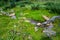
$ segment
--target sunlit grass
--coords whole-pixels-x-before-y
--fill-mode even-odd
[[[24,9],[24,11],[22,8],[16,7],[14,8],[13,8],[17,17],[17,19],[14,19],[16,20],[9,18],[11,17],[4,16],[0,16],[0,38],[4,40],[8,40],[11,39],[12,40],[14,38],[10,38],[8,37],[12,37],[10,33],[9,35],[9,31],[12,30],[14,30],[18,32],[20,32],[20,36],[17,36],[17,34],[13,35],[15,36],[15,39],[13,40],[23,40],[23,36],[24,32],[26,35],[25,40],[29,40],[27,39],[29,34],[30,35],[31,35],[33,39],[34,40],[40,40],[44,34],[40,31],[44,30],[42,28],[38,28],[38,31],[36,33],[34,29],[35,25],[34,25],[30,23],[24,22],[24,20],[21,21],[22,17],[30,18],[37,21],[42,22],[44,22],[46,20],[41,16],[45,15],[49,17],[50,18],[59,14],[54,13],[50,13],[46,10],[30,10],[26,9],[28,10]],[[59,21],[55,21],[54,24],[55,28],[54,31],[57,27],[58,30],[58,32],[60,28],[58,29],[57,25],[58,27]],[[60,38],[59,39],[60,36],[55,36],[57,37],[53,37],[52,36],[53,40],[59,40]],[[18,25],[16,26],[18,27],[14,27],[14,24]],[[21,14],[22,12],[22,16]],[[56,29],[56,31],[57,31],[57,30]],[[45,38],[45,40],[46,40],[46,39]],[[49,39],[48,38],[48,40],[49,40]]]

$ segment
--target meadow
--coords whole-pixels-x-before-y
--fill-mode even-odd
[[[52,40],[50,39],[51,38],[44,37],[44,33],[41,31],[44,29],[39,27],[37,32],[36,33],[34,27],[36,26],[28,22],[25,22],[24,18],[26,18],[34,20],[39,22],[43,22],[46,21],[42,16],[44,15],[49,17],[50,18],[54,16],[58,16],[59,14],[58,13],[50,12],[48,11],[50,10],[43,9],[41,8],[37,10],[34,9],[33,11],[30,6],[31,5],[27,5],[24,7],[20,7],[19,4],[15,7],[4,11],[9,12],[10,10],[14,10],[16,17],[16,19],[11,19],[11,17],[4,15],[0,15],[0,40]],[[56,19],[53,24],[54,24],[54,26],[52,30],[56,31],[57,32],[55,37],[51,36],[53,37],[51,37],[52,39],[53,40],[60,40],[60,20],[58,19]],[[29,7],[26,7],[27,6]]]

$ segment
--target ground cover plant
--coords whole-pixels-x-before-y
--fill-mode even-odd
[[[60,14],[53,12],[49,12],[49,10],[43,9],[42,10],[43,6],[41,9],[37,10],[39,7],[36,9],[36,8],[34,5],[33,8],[35,10],[30,9],[31,7],[30,3],[27,7],[27,9],[25,5],[25,7],[20,7],[20,5],[17,5],[17,6],[7,10],[2,10],[9,13],[10,13],[11,10],[15,10],[14,11],[16,18],[17,19],[12,19],[10,16],[4,15],[0,15],[0,40],[60,40],[60,19],[56,19],[53,23],[54,26],[52,30],[56,31],[57,33],[56,34],[58,35],[54,36],[50,37],[52,38],[45,37],[45,34],[41,31],[44,29],[39,27],[37,33],[34,28],[35,28],[35,25],[28,22],[29,21],[25,21],[26,19],[30,19],[43,23],[41,22],[47,21],[41,16],[45,15],[50,18],[54,16],[58,16]],[[40,5],[40,4],[39,3],[39,5]],[[29,6],[29,7],[28,8],[28,6]],[[2,7],[1,6],[1,8],[2,8]],[[1,11],[0,13],[1,14]]]

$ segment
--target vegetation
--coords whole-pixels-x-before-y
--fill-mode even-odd
[[[59,14],[60,13],[59,9],[60,11],[60,3],[57,3],[49,2],[45,4],[47,6],[46,9],[52,11],[50,12],[55,12]]]
[[[36,2],[33,2],[32,4],[28,2],[23,2],[21,3],[21,2],[19,3],[19,0],[18,0],[18,2],[15,2],[11,4],[11,5],[6,7],[6,5],[8,5],[7,3],[6,5],[5,4],[0,7],[3,8],[3,9],[6,8],[7,10],[4,10],[5,12],[9,12],[10,13],[11,10],[14,10],[14,12],[16,16],[16,19],[11,19],[11,17],[10,16],[6,16],[6,15],[0,15],[0,40],[51,40],[52,39],[52,40],[60,40],[60,23],[59,22],[60,22],[60,20],[58,19],[55,20],[55,22],[53,23],[54,24],[54,28],[52,30],[53,30],[57,32],[57,35],[55,37],[52,36],[51,38],[45,37],[44,33],[42,32],[43,28],[40,28],[39,26],[38,31],[36,33],[34,28],[35,28],[35,25],[32,24],[28,22],[25,22],[24,18],[31,19],[39,22],[41,22],[41,23],[45,21],[45,19],[42,17],[44,15],[48,16],[50,18],[54,16],[56,16],[59,15],[60,12],[59,11],[60,9],[59,9],[59,5],[57,4],[52,3],[50,4],[50,3],[46,3],[46,4],[43,2],[43,3],[36,3]],[[41,5],[46,6],[44,8],[46,7],[48,10],[45,9],[42,9],[43,7],[40,7]],[[50,9],[52,12],[49,12]],[[1,14],[1,11],[0,14]],[[24,3],[22,4],[22,3]],[[26,7],[26,6],[28,6]],[[17,1],[17,0],[16,0]],[[4,1],[5,2],[5,1]],[[8,2],[9,3],[9,2]],[[45,4],[45,5],[44,5]],[[4,5],[5,5],[5,6]],[[57,5],[57,6],[56,6]],[[11,7],[11,8],[10,8]]]

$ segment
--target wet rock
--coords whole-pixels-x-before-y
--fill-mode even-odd
[[[46,29],[44,29],[43,32],[46,36],[51,37],[52,36],[56,36],[56,32],[52,30]]]
[[[60,16],[53,16],[50,20],[53,22],[55,19],[60,19]]]
[[[54,16],[45,22],[48,22],[46,24],[50,23],[55,21],[55,19],[60,19],[60,16]]]

